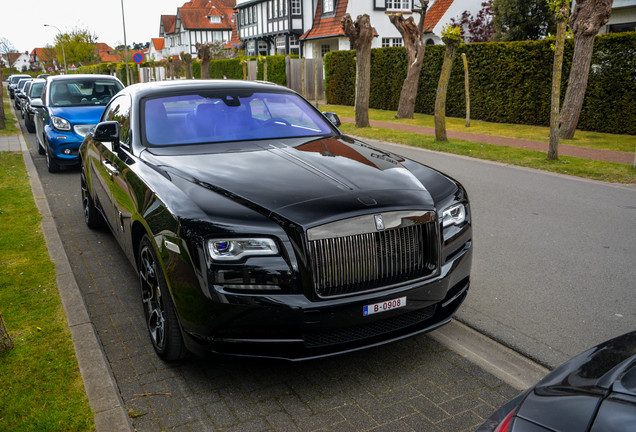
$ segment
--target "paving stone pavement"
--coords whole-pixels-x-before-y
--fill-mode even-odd
[[[166,363],[155,354],[146,331],[135,272],[108,230],[90,230],[84,225],[79,185],[79,169],[67,169],[55,176],[47,172],[44,157],[36,153],[34,135],[24,132],[65,251],[125,405],[136,431],[260,431],[264,430],[301,431],[472,431],[502,403],[519,394],[517,390],[425,335],[377,348],[332,358],[299,363],[254,359],[215,357]]]

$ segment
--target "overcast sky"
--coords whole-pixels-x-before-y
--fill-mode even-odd
[[[57,26],[63,33],[70,32],[75,28],[87,29],[97,37],[97,41],[106,43],[114,48],[124,42],[122,19],[121,0],[2,0],[0,16],[0,36],[9,40],[17,50],[22,52],[54,44],[54,39],[58,32],[55,28],[42,26],[46,24]],[[130,45],[134,42],[149,42],[150,38],[159,36],[160,15],[176,14],[177,8],[183,5],[187,0],[123,0],[126,26],[126,41]]]

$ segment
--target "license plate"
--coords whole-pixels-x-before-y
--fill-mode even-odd
[[[368,305],[363,306],[363,315],[365,316],[390,310],[406,306],[406,296],[400,298],[389,300],[382,302],[374,304]]]

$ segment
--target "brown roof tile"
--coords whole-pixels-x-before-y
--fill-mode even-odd
[[[435,27],[446,12],[453,2],[453,0],[436,0],[431,7],[427,11],[424,23],[424,31],[431,31]]]
[[[98,57],[104,62],[110,62],[117,63],[121,62],[121,57],[119,53],[114,52],[113,48],[105,43],[95,43],[96,48]]]
[[[163,38],[151,38],[151,41],[156,51],[160,51],[160,50],[164,49],[165,45],[165,39]]]
[[[164,31],[167,34],[174,33],[175,29],[176,17],[176,15],[161,15],[161,21],[163,25]]]
[[[324,18],[322,16],[322,1],[317,1],[317,7],[312,28],[303,34],[299,39],[310,39],[323,38],[335,36],[344,36],[344,32],[340,25],[340,20],[347,10],[348,0],[339,0],[337,3],[335,13],[333,16]]]

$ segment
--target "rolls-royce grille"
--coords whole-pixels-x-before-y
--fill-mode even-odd
[[[322,298],[339,296],[374,290],[385,286],[434,275],[438,266],[438,243],[435,221],[429,223],[413,225],[382,231],[329,238],[318,239],[309,241],[314,288],[317,295]]]

